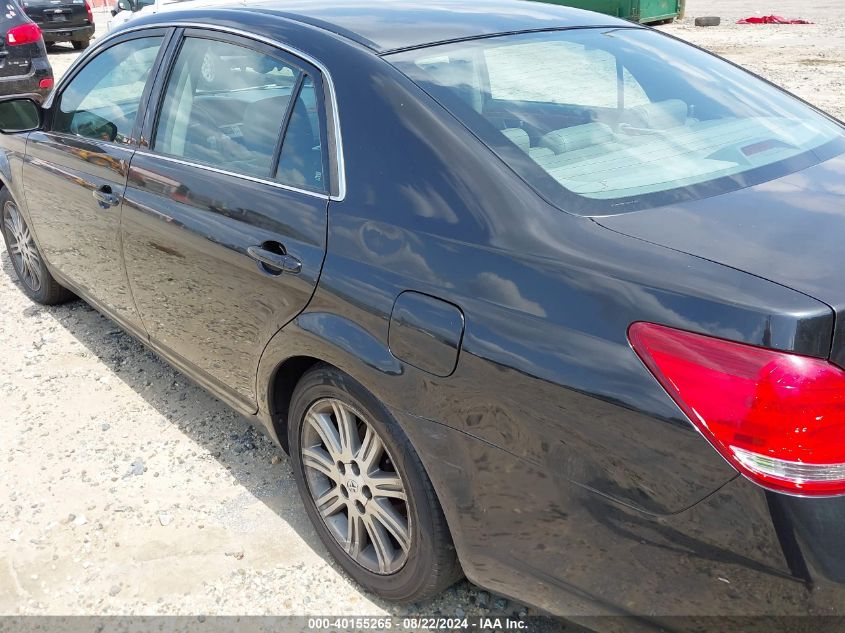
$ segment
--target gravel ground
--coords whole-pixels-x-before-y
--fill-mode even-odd
[[[685,20],[658,28],[707,49],[743,66],[790,91],[840,119],[845,119],[845,102],[842,97],[845,80],[845,5],[839,0],[769,0],[768,4],[763,0],[688,0]],[[735,22],[750,15],[772,15],[810,20],[814,25],[739,25]],[[700,16],[720,16],[722,20],[719,27],[694,27],[693,19]]]
[[[356,614],[424,614],[465,615],[519,613],[522,608],[463,582],[429,603],[397,608],[360,591],[329,559],[306,519],[286,456],[227,407],[198,388],[82,302],[49,309],[32,304],[17,287],[9,260],[3,251],[0,276],[0,464],[0,614]],[[743,0],[689,0],[686,21],[660,28],[726,56],[838,116],[845,116],[842,89],[845,78],[845,7],[832,0],[815,1],[811,9],[798,0],[777,1],[769,7]],[[815,21],[811,26],[739,26],[732,23],[740,17],[768,12]],[[62,44],[50,54],[58,78],[77,54]],[[696,15],[721,15],[723,26],[705,29],[691,26]]]

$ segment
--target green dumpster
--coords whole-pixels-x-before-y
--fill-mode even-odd
[[[610,15],[641,23],[652,23],[672,20],[683,16],[685,0],[538,0],[546,3],[557,4],[585,9]]]

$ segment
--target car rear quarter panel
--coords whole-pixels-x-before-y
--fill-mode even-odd
[[[451,427],[499,447],[564,485],[577,485],[625,505],[653,514],[673,514],[695,503],[736,475],[689,423],[631,350],[626,333],[631,321],[647,320],[751,343],[825,356],[829,348],[833,320],[826,305],[753,276],[618,234],[547,205],[463,128],[386,62],[361,49],[350,47],[325,57],[338,92],[348,188],[345,200],[330,203],[328,253],[318,291],[305,313],[269,343],[258,381],[268,381],[276,366],[290,356],[309,354],[331,362],[356,378],[392,408]],[[410,289],[458,305],[466,319],[462,350],[454,373],[444,379],[396,360],[388,348],[389,319],[396,297]]]

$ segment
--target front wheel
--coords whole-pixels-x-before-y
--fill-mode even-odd
[[[0,193],[0,227],[12,265],[25,293],[33,300],[41,304],[50,305],[62,303],[74,298],[73,294],[54,279],[47,268],[35,243],[32,233],[18,207],[5,187]]]
[[[400,602],[412,602],[432,597],[459,579],[462,574],[444,516],[432,486],[411,443],[386,408],[362,386],[335,368],[320,365],[306,373],[297,386],[292,398],[288,431],[294,473],[308,514],[323,542],[340,565],[362,586],[384,598]]]

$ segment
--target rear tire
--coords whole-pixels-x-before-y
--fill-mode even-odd
[[[78,51],[88,48],[91,40],[74,40],[71,42],[74,49]]]
[[[50,273],[35,243],[32,233],[18,207],[6,187],[0,190],[0,227],[9,257],[23,291],[35,302],[46,305],[60,304],[75,299],[73,293],[59,284]]]
[[[366,589],[388,600],[399,602],[415,602],[435,596],[463,576],[446,521],[431,483],[409,440],[387,409],[361,385],[335,368],[321,364],[306,373],[296,387],[291,401],[288,434],[293,469],[306,510],[321,540],[344,570]]]

